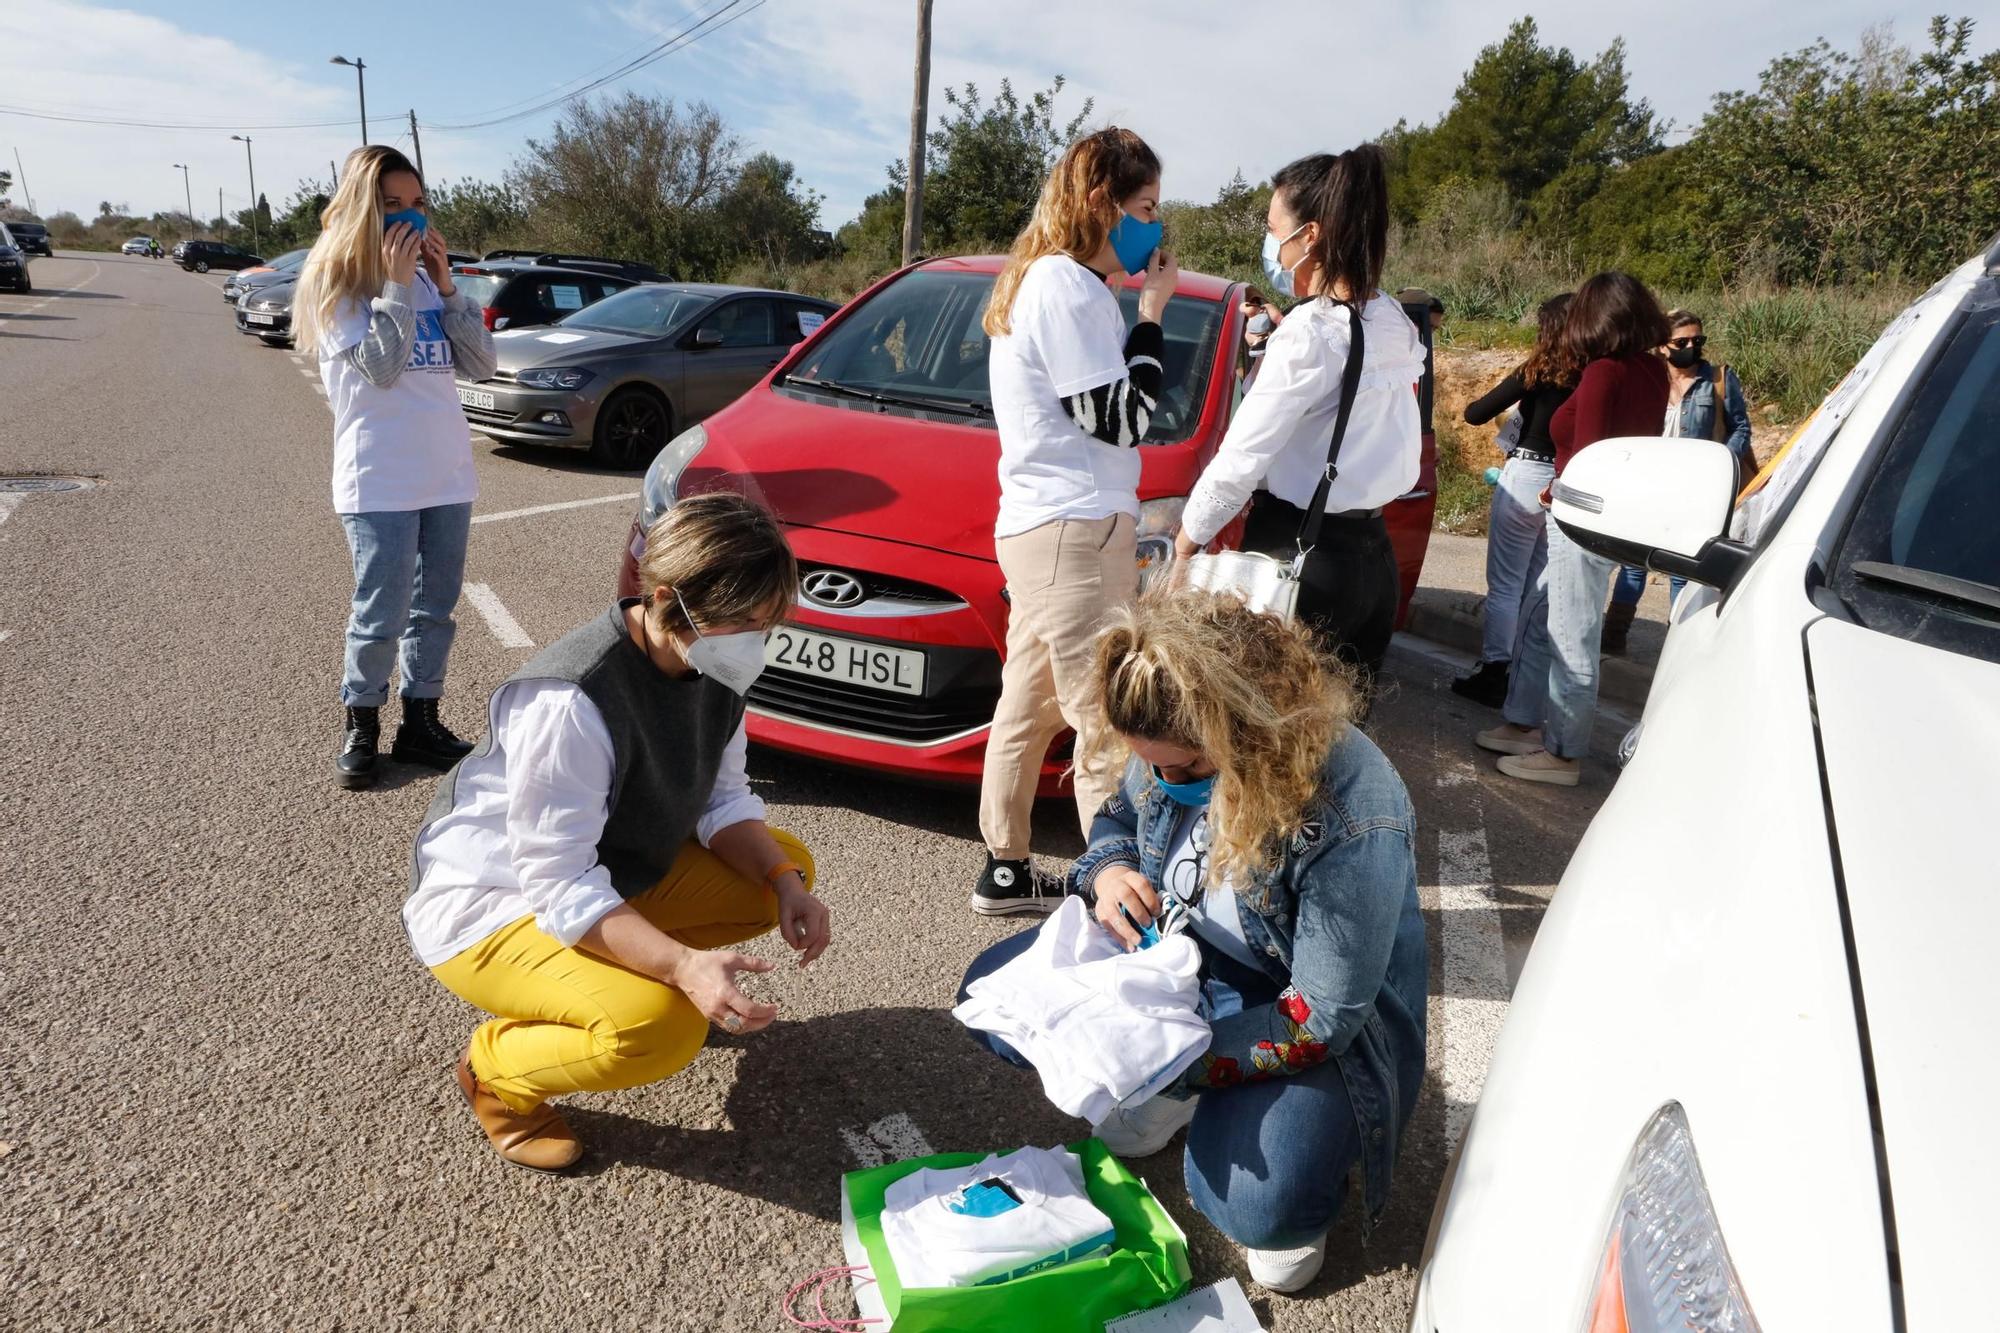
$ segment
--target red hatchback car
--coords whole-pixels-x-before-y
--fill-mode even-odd
[[[651,464],[620,572],[621,595],[637,592],[636,562],[651,522],[680,496],[726,487],[757,497],[785,522],[803,572],[797,615],[771,635],[766,671],[749,692],[749,737],[773,748],[918,779],[977,783],[1000,684],[1008,600],[994,550],[999,444],[991,415],[982,314],[1003,257],[935,259],[892,274],[840,310],[748,393],[668,444]],[[1142,452],[1138,533],[1142,580],[1166,566],[1185,497],[1221,439],[1237,401],[1244,354],[1241,284],[1185,272],[1165,315],[1165,386]],[[1434,450],[1427,424],[1419,485],[1386,514],[1403,576],[1402,609],[1406,609],[1424,558],[1434,506]],[[1062,739],[1044,764],[1043,794],[1061,790],[1069,740]],[[1134,278],[1120,296],[1130,320],[1140,284]],[[1240,534],[1240,521],[1222,534],[1225,545]]]

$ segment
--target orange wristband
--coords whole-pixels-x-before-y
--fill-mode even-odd
[[[798,873],[803,881],[803,868],[795,862],[789,860],[785,860],[778,863],[767,872],[764,881],[766,887],[775,894],[776,890],[776,881],[787,873]]]

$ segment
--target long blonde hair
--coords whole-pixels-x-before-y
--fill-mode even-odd
[[[1161,177],[1160,160],[1135,132],[1111,126],[1080,139],[1067,149],[1045,183],[1030,220],[1014,241],[1007,262],[995,284],[981,324],[990,337],[1011,333],[1011,311],[1022,277],[1034,261],[1059,252],[1086,261],[1101,251],[1111,227],[1105,213]],[[1101,187],[1106,196],[1093,205],[1090,195]]]
[[[321,217],[322,232],[302,268],[293,303],[294,341],[301,350],[316,350],[322,333],[332,326],[337,306],[348,299],[364,303],[381,294],[388,274],[382,255],[383,219],[380,201],[381,177],[392,172],[408,172],[422,178],[408,158],[393,147],[370,145],[352,151],[344,163],[339,187]]]
[[[1116,763],[1126,735],[1196,751],[1214,765],[1217,775],[1210,808],[1210,855],[1215,875],[1233,875],[1249,896],[1257,893],[1252,884],[1278,865],[1287,843],[1302,829],[1330,750],[1355,716],[1357,700],[1347,669],[1321,651],[1305,627],[1251,610],[1234,595],[1182,588],[1150,591],[1134,605],[1114,613],[1098,640],[1092,684],[1109,728],[1099,730],[1090,761]]]

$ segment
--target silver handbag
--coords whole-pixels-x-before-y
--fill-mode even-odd
[[[1289,621],[1295,619],[1303,570],[1325,517],[1325,507],[1337,470],[1337,460],[1358,388],[1364,348],[1360,309],[1350,302],[1338,302],[1348,309],[1351,333],[1350,351],[1342,375],[1342,395],[1331,436],[1326,463],[1308,506],[1297,538],[1297,552],[1289,561],[1270,554],[1239,550],[1198,554],[1188,558],[1183,576],[1188,587],[1239,594],[1250,608]]]

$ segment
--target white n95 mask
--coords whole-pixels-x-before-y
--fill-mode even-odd
[[[704,635],[695,624],[676,590],[676,599],[696,640],[685,649],[685,659],[701,676],[714,678],[739,695],[744,695],[765,669],[766,632],[752,630],[716,635]]]

